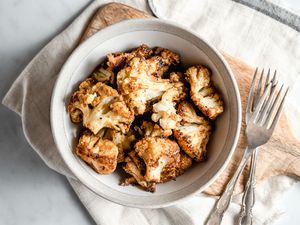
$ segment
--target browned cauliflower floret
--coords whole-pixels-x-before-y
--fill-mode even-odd
[[[137,57],[143,58],[147,58],[152,54],[152,50],[146,45],[144,44],[142,45],[130,52],[112,53],[108,54],[107,57],[107,65],[109,70],[112,71],[118,71],[124,67],[126,63],[128,63],[132,58]]]
[[[132,177],[126,179],[123,183],[123,185],[127,185],[137,183],[143,188],[148,191],[154,192],[155,190],[156,183],[160,183],[167,180],[174,179],[177,175],[181,175],[179,171],[183,171],[187,166],[180,168],[179,167],[181,164],[180,158],[181,156],[179,147],[176,142],[167,139],[155,137],[146,137],[139,141],[135,145],[135,150],[130,152],[125,159],[126,164],[123,166],[124,170],[132,176]]]
[[[139,130],[140,130],[139,132],[141,136],[159,137],[166,137],[170,136],[170,133],[161,128],[159,125],[149,121],[143,121],[143,122]]]
[[[212,120],[213,120],[224,111],[223,102],[220,95],[216,90],[211,80],[211,75],[209,70],[205,67],[200,65],[201,66],[193,66],[187,69],[186,75],[190,84],[190,92],[191,98],[204,115],[208,116]]]
[[[158,183],[160,180],[161,174],[166,165],[171,164],[177,164],[180,159],[180,155],[179,153],[180,149],[176,142],[169,139],[154,137],[146,137],[139,141],[135,145],[135,150],[140,158],[143,160],[146,166],[145,176],[145,180],[149,182],[154,182]]]
[[[146,166],[145,164],[135,151],[131,151],[125,159],[126,163],[123,168],[127,173],[132,176],[127,178],[121,184],[125,186],[132,184],[138,184],[144,189],[151,192],[155,191],[157,182],[150,182],[146,180],[145,175]],[[174,179],[179,176],[183,174],[187,169],[191,167],[192,163],[192,159],[184,153],[180,152],[180,160],[176,160],[176,161],[172,163],[168,163],[161,172],[160,181],[159,183],[164,183]]]
[[[114,72],[107,68],[104,67],[106,66],[101,64],[100,66],[95,69],[91,75],[91,78],[95,79],[96,81],[100,82],[113,86],[115,85],[115,76]]]
[[[180,56],[177,54],[167,49],[161,48],[160,49],[159,47],[154,49],[154,56],[150,57],[152,58],[147,59],[147,63],[151,66],[149,73],[157,77],[162,77],[167,70],[168,72],[169,67],[172,65],[178,65],[180,62]]]
[[[179,72],[171,72],[169,76],[170,76],[170,81],[174,83],[178,83],[179,82],[183,83],[185,82],[185,78],[183,73]]]
[[[160,56],[164,59],[165,63],[165,64],[172,65],[176,65],[180,63],[180,55],[168,49],[159,47],[155,47],[153,51],[154,55],[156,55]]]
[[[122,132],[123,133],[127,132],[134,118],[133,112],[129,110],[122,98],[115,89],[100,82],[96,83],[93,79],[88,79],[83,82],[79,85],[79,90],[74,93],[69,104],[68,109],[70,113],[72,121],[77,123],[83,121],[83,125],[91,130],[95,135],[103,128],[111,128]]]
[[[77,146],[75,151],[78,156],[92,167],[97,173],[104,174],[109,174],[113,172],[116,168],[117,164],[118,148],[112,141],[105,139],[101,139],[103,137],[92,134],[90,131],[86,130],[80,138]]]
[[[181,157],[180,155],[180,160],[179,164],[177,168],[178,168],[178,172],[177,176],[182,175],[186,170],[192,166],[192,159],[186,154],[182,152],[180,153]]]
[[[178,113],[182,118],[181,125],[177,127],[174,131],[174,135],[179,145],[189,156],[197,161],[201,161],[205,160],[206,156],[206,146],[208,142],[211,132],[211,127],[210,123],[203,118],[197,115],[193,107],[187,102],[180,102],[178,109]]]
[[[118,131],[110,129],[108,129],[105,134],[105,138],[106,138],[110,140],[115,144],[117,145],[119,154],[118,155],[118,160],[117,158],[118,163],[123,162],[124,162],[125,158],[125,153],[132,149],[133,146],[132,146],[134,142],[136,139],[135,135],[130,131],[125,134],[122,133]]]
[[[180,155],[180,161],[176,164],[168,164],[164,169],[161,174],[161,183],[164,183],[174,179],[179,176],[183,174],[186,170],[192,166],[192,160],[189,156],[184,153],[181,152]]]
[[[125,164],[123,167],[124,171],[132,176],[130,177],[125,179],[122,185],[136,184],[137,183],[144,189],[147,191],[153,192],[155,191],[156,183],[147,181],[144,176],[146,168],[145,164],[135,151],[131,151],[125,159]]]
[[[172,133],[172,129],[176,128],[181,120],[181,118],[176,112],[175,106],[177,101],[184,97],[185,96],[182,88],[172,88],[168,90],[162,95],[162,96],[161,100],[153,105],[153,113],[151,117],[151,119],[155,122],[159,122],[160,126],[168,133],[171,135]]]
[[[135,115],[139,115],[144,113],[147,109],[147,105],[154,100],[161,98],[165,91],[173,87],[175,84],[171,83],[168,79],[164,79],[158,78],[154,76],[149,73],[151,66],[146,60],[139,58],[135,57],[129,62],[127,66],[118,73],[117,78],[117,84],[119,92],[123,95],[126,102],[130,109],[134,111]]]

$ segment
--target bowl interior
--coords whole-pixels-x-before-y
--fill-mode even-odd
[[[229,159],[236,141],[240,124],[240,110],[238,93],[230,72],[218,54],[199,38],[180,28],[157,21],[148,20],[145,24],[136,19],[135,26],[130,26],[131,22],[127,22],[127,26],[118,27],[118,24],[104,30],[100,32],[84,43],[74,52],[62,69],[53,94],[52,105],[52,130],[60,152],[65,161],[77,178],[99,195],[118,203],[138,207],[157,207],[167,205],[173,202],[204,188],[213,181]],[[215,121],[215,129],[208,144],[208,161],[201,163],[197,163],[183,175],[179,177],[174,181],[158,185],[155,193],[146,192],[135,186],[128,186],[124,187],[119,185],[121,180],[125,176],[121,169],[109,175],[100,175],[96,173],[73,153],[78,139],[78,126],[71,123],[66,108],[70,97],[81,81],[85,79],[109,52],[125,51],[145,43],[151,47],[159,46],[168,48],[180,54],[184,66],[199,64],[205,64],[212,70],[212,79],[220,92],[225,102],[225,112]]]

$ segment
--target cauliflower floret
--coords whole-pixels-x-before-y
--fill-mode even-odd
[[[125,164],[123,167],[124,171],[132,176],[130,177],[125,179],[122,185],[128,185],[138,183],[141,187],[147,191],[153,192],[155,191],[156,183],[152,182],[148,182],[145,178],[144,175],[146,167],[145,164],[140,157],[138,157],[136,152],[135,151],[131,151],[125,159]]]
[[[154,77],[162,78],[163,74],[168,70],[170,65],[166,63],[164,59],[160,56],[154,56],[146,60],[147,65],[149,66],[148,74],[151,75],[156,76]]]
[[[137,57],[144,58],[148,58],[151,54],[152,56],[152,51],[147,45],[143,44],[142,45],[130,52],[112,53],[111,53],[107,55],[107,65],[109,70],[117,72],[125,66],[125,64],[129,62],[132,58]]]
[[[96,135],[103,127],[110,128],[123,132],[122,133],[127,132],[134,118],[133,112],[129,110],[122,98],[115,89],[100,82],[96,83],[93,79],[88,79],[83,82],[79,85],[79,90],[74,93],[69,104],[68,109],[70,113],[72,121],[77,123],[83,121],[83,125],[91,130]]]
[[[181,124],[201,124],[208,123],[203,116],[198,116],[193,106],[193,105],[186,101],[181,101],[179,105],[177,111],[177,113],[181,116],[182,122]]]
[[[94,70],[95,71],[91,74],[91,78],[95,79],[96,81],[100,82],[113,86],[115,85],[115,77],[116,77],[114,72],[107,68],[105,68],[105,65],[101,64]]]
[[[152,58],[147,59],[147,62],[150,66],[151,67],[149,72],[150,74],[161,78],[164,74],[168,70],[171,65],[177,65],[180,63],[180,59],[179,55],[167,49],[159,48],[159,47],[154,50],[154,56],[150,57]]]
[[[180,159],[181,155],[180,153],[180,149],[176,142],[167,139],[155,137],[146,137],[141,140],[135,144],[135,150],[130,152],[125,159],[126,164],[123,166],[124,170],[133,177],[126,178],[122,185],[127,185],[137,183],[146,190],[154,193],[156,184],[165,181],[175,178],[176,176],[180,174],[179,171],[183,171],[184,167],[183,166],[181,170],[179,167],[181,164]]]
[[[124,162],[125,158],[125,153],[129,151],[134,146],[132,146],[136,139],[135,135],[130,131],[125,134],[122,133],[118,131],[111,129],[107,129],[107,130],[105,134],[105,138],[109,139],[110,140],[115,144],[117,145],[119,154],[118,155],[118,160],[117,158],[118,163],[123,162]]]
[[[94,135],[90,131],[86,130],[80,138],[77,146],[75,152],[78,156],[92,167],[97,173],[102,174],[109,174],[113,172],[116,168],[117,164],[118,148],[112,141],[106,139],[102,139],[101,136]]]
[[[124,96],[126,102],[130,109],[134,111],[135,115],[143,114],[146,110],[148,104],[157,99],[161,98],[165,91],[173,87],[175,84],[171,83],[168,79],[164,79],[158,78],[150,74],[151,64],[149,65],[146,60],[139,58],[135,57],[129,62],[127,66],[118,73],[117,78],[117,84],[119,92]]]
[[[144,161],[145,165],[146,165],[145,180],[149,182],[156,182],[156,183],[160,182],[161,173],[166,165],[171,164],[177,164],[180,159],[180,148],[176,142],[169,139],[154,137],[146,137],[139,141],[135,145],[135,150],[140,158]]]
[[[172,88],[168,90],[167,90],[162,96],[161,100],[153,105],[153,113],[151,117],[151,119],[155,122],[159,122],[160,126],[168,133],[171,135],[172,133],[172,129],[176,128],[176,127],[181,120],[181,118],[176,112],[175,106],[177,101],[184,97],[184,93],[181,88]]]
[[[180,155],[180,161],[178,167],[177,165],[178,171],[177,176],[182,175],[186,170],[192,166],[192,160],[188,155],[183,152],[181,152]]]
[[[183,174],[186,170],[192,166],[192,160],[189,156],[182,152],[180,152],[180,161],[176,164],[168,164],[164,169],[161,174],[161,181],[159,182],[163,183],[173,180],[177,177]]]
[[[180,55],[168,49],[159,47],[155,47],[153,51],[154,55],[156,55],[160,56],[164,59],[166,64],[171,65],[178,65],[180,62]]]
[[[203,118],[197,115],[193,107],[187,102],[180,102],[177,113],[182,117],[181,125],[177,127],[174,131],[174,135],[179,145],[189,156],[197,161],[202,161],[206,159],[206,146],[208,142],[210,135],[212,131],[210,123]]]
[[[132,184],[138,184],[144,189],[148,191],[154,192],[156,188],[156,182],[150,182],[145,179],[145,175],[146,166],[145,164],[135,151],[131,151],[125,159],[126,163],[123,168],[127,173],[131,175],[131,176],[125,179],[121,184],[125,186]],[[184,153],[180,152],[180,160],[176,160],[176,161],[172,163],[168,163],[162,170],[159,183],[164,183],[174,179],[179,176],[183,174],[186,170],[192,166],[192,160],[189,156]]]
[[[211,80],[211,75],[209,70],[205,67],[200,65],[201,66],[193,66],[187,69],[186,75],[190,84],[190,88],[191,88],[190,92],[191,98],[204,115],[208,116],[212,121],[224,111],[223,102],[220,95],[217,92]]]
[[[140,128],[136,127],[136,130],[138,130],[140,135],[144,137],[148,136],[151,137],[162,137],[166,138],[166,137],[170,136],[170,133],[161,128],[159,125],[154,123],[150,121],[143,121],[143,122]]]
[[[122,69],[132,58],[137,57],[145,59],[148,58],[147,62],[150,66],[149,73],[153,75],[159,76],[163,75],[163,73],[167,71],[170,65],[173,64],[179,63],[179,56],[171,52],[168,55],[167,53],[169,50],[162,51],[163,55],[155,56],[149,58],[153,53],[151,49],[146,45],[144,44],[130,52],[113,53],[109,53],[105,62],[100,64],[94,71],[91,76],[93,78],[100,82],[102,82],[114,87],[115,83],[116,73]]]
[[[178,83],[179,82],[184,83],[185,81],[184,74],[180,72],[171,72],[169,76],[170,76],[170,81],[174,83]]]

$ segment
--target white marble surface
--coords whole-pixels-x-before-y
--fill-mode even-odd
[[[63,176],[51,171],[27,143],[23,134],[21,122],[18,116],[1,105],[0,110],[0,144],[1,148],[0,159],[0,224],[10,225],[17,224],[82,224],[95,224],[92,220]],[[0,0],[0,99],[2,99],[7,90],[22,70],[31,59],[49,40],[63,29],[90,1],[86,0],[53,0],[49,1],[41,0]],[[300,199],[300,184],[298,183],[283,196],[282,204],[285,211],[283,216],[275,225],[292,224],[297,224],[300,219],[298,203]],[[299,1],[288,0],[289,4],[295,4],[295,8],[300,8]]]

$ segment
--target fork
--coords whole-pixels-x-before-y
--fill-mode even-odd
[[[249,94],[247,109],[248,114],[247,116],[247,121],[245,133],[247,138],[247,146],[237,169],[233,176],[227,185],[225,191],[220,197],[206,222],[206,225],[216,225],[221,224],[222,218],[231,201],[234,187],[241,173],[250,157],[254,152],[256,148],[266,143],[270,138],[278,121],[283,105],[285,98],[288,92],[288,87],[284,92],[283,88],[283,84],[278,91],[278,84],[273,84],[273,82],[267,82],[263,91],[262,96],[258,95],[254,96],[253,91]],[[254,90],[257,70],[252,81],[250,90]],[[258,83],[258,88],[262,88],[263,73],[262,73]],[[259,98],[257,102],[254,98]],[[274,76],[271,80],[275,81]]]
[[[242,206],[240,214],[238,220],[238,225],[248,225],[252,224],[252,209],[254,205],[255,201],[255,192],[254,192],[256,180],[255,181],[256,164],[258,152],[258,148],[256,148],[253,153],[251,159],[251,163],[249,175],[246,185],[242,200]],[[261,92],[263,93],[266,89],[269,83],[270,75],[270,68],[268,71],[264,87],[262,87],[262,80],[264,73],[264,69],[262,69],[259,80],[259,82],[256,93],[254,96],[255,88],[255,84],[256,76],[259,68],[256,68],[250,88],[249,93],[245,119],[247,125],[250,117],[251,117],[261,97]],[[270,82],[271,88],[271,96],[275,89],[275,84],[277,83],[276,78],[276,69],[273,76]]]

